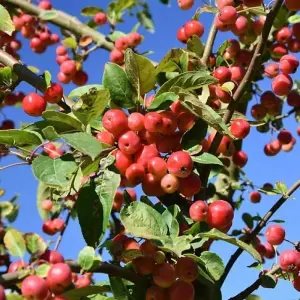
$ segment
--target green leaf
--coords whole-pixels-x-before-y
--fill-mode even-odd
[[[166,209],[162,215],[164,219],[164,220],[167,225],[169,229],[169,232],[171,236],[176,237],[179,235],[179,224],[177,220],[177,215],[179,214],[180,210],[180,208],[176,205],[172,205]]]
[[[113,33],[112,33],[108,36],[111,41],[114,42],[120,37],[125,37],[128,35],[120,31],[113,31]]]
[[[248,300],[264,300],[262,298],[256,295],[250,295],[245,299]]]
[[[9,229],[6,233],[3,239],[5,247],[9,251],[12,256],[23,258],[26,250],[26,246],[25,241],[22,234],[17,230],[15,229]]]
[[[135,105],[132,99],[134,95],[134,91],[132,86],[125,72],[121,67],[116,64],[112,63],[107,63],[105,67],[103,78],[103,86],[108,89],[109,89],[112,100],[115,104],[123,108],[133,109]]]
[[[147,58],[141,55],[134,53],[131,49],[127,49],[125,55],[125,63],[127,76],[128,76],[130,80],[133,76],[138,78],[130,81],[134,87],[136,82],[140,88],[137,90],[138,95],[143,95],[147,93],[152,90],[155,86],[156,82],[156,71],[154,66],[152,62]]]
[[[7,10],[1,5],[0,6],[0,31],[2,31],[11,36],[14,31],[15,31],[15,27],[9,14]]]
[[[40,73],[40,71],[37,67],[33,66],[27,66],[27,68],[31,71],[36,74]]]
[[[265,288],[269,288],[274,289],[276,287],[277,283],[277,278],[273,275],[265,274],[260,277],[261,282],[261,286]]]
[[[14,205],[10,202],[6,201],[1,201],[0,204],[0,215],[1,219],[2,219],[8,216],[12,213],[14,209]]]
[[[92,17],[96,15],[99,12],[103,12],[103,9],[102,9],[98,7],[92,6],[88,6],[90,7],[86,7],[81,10],[81,15],[88,17]]]
[[[35,233],[28,233],[24,235],[27,250],[30,254],[35,255],[40,255],[45,252],[46,248],[47,250],[47,245],[44,241],[42,237]]]
[[[49,270],[52,267],[50,266],[52,265],[46,263],[39,265],[35,270],[35,274],[40,277],[45,278],[47,277]]]
[[[254,225],[253,219],[251,215],[248,213],[244,213],[242,216],[242,220],[244,221],[248,228],[252,229]]]
[[[204,45],[201,41],[199,37],[195,35],[193,35],[188,41],[187,45],[187,49],[192,52],[196,54],[198,57],[202,57],[204,50],[205,46]]]
[[[17,146],[38,145],[42,143],[43,141],[42,137],[37,133],[25,130],[11,129],[13,130],[0,130],[0,144],[6,144],[16,146]]]
[[[276,183],[275,187],[276,191],[277,189],[281,194],[286,195],[288,191],[288,189],[286,185],[286,184],[281,181],[280,181]]]
[[[239,240],[229,236],[223,233],[216,229],[213,229],[208,232],[204,233],[199,233],[197,236],[197,237],[202,238],[210,238],[216,240],[221,240],[227,242],[236,246],[239,247],[247,252],[255,259],[260,262],[262,262],[262,259],[260,254],[251,246]]]
[[[300,15],[296,15],[298,14],[291,16],[288,18],[288,22],[291,24],[293,24],[300,23]]]
[[[51,190],[48,186],[41,182],[39,182],[37,192],[37,206],[40,217],[44,220],[45,220],[49,219],[50,215],[50,213],[44,210],[41,206],[43,201],[51,198]]]
[[[45,138],[46,139],[51,141],[57,139],[59,139],[59,135],[58,134],[54,128],[53,126],[48,126],[43,129],[42,130],[43,135]]]
[[[73,105],[72,109],[75,116],[79,119],[86,125],[90,122],[94,120],[99,118],[102,114],[106,107],[109,103],[111,99],[110,94],[108,89],[97,89],[91,88],[89,92],[81,96],[78,102]]]
[[[219,114],[216,112],[209,106],[205,104],[193,94],[181,91],[182,92],[179,92],[180,99],[182,100],[182,104],[187,108],[188,108],[190,112],[202,119],[210,126],[217,130],[217,131],[223,135],[228,135],[232,137],[232,136],[228,128]],[[203,90],[203,94],[205,92],[206,86]]]
[[[91,269],[93,265],[94,261],[95,254],[95,250],[93,247],[87,246],[86,246],[79,252],[78,259],[78,263],[82,269],[87,271]]]
[[[98,90],[96,91],[103,89],[103,86],[98,84],[94,84],[90,85],[86,85],[81,87],[78,87],[72,90],[68,96],[70,99],[74,99],[79,98],[84,95],[89,93],[93,91],[91,90]]]
[[[84,154],[90,156],[93,160],[102,152],[103,148],[102,144],[94,137],[86,133],[80,132],[76,133],[66,134],[61,135],[61,138],[69,145]]]
[[[167,234],[168,230],[167,226],[164,220],[163,216],[150,206],[144,203],[140,202],[133,202],[129,205],[122,208],[120,215],[120,218],[127,232],[137,237],[148,239],[152,239],[156,238],[163,237]]]
[[[192,160],[197,163],[202,164],[211,164],[223,166],[223,164],[221,160],[217,157],[216,156],[209,153],[202,153],[201,155],[197,156],[192,156]]]
[[[45,111],[42,116],[44,117],[42,118],[50,122],[54,121],[61,122],[66,124],[79,131],[82,131],[83,129],[83,125],[80,121],[69,115],[61,112],[51,111]]]
[[[171,104],[177,100],[178,100],[179,96],[172,92],[167,92],[165,93],[164,93],[159,96],[155,96],[154,100],[153,101],[147,109],[150,111],[164,110],[170,107]]]
[[[207,72],[205,71],[193,71],[189,72],[183,73],[171,79],[164,84],[162,86],[157,93],[157,97],[163,93],[171,91],[174,91],[173,88],[176,87],[183,89],[186,91],[189,91],[201,88],[202,87],[216,82],[216,79]]]
[[[147,30],[152,33],[154,33],[155,30],[154,25],[152,18],[152,17],[148,8],[148,5],[145,9],[138,12],[137,13],[137,17],[142,26]],[[146,2],[145,3],[146,5]]]
[[[11,86],[15,80],[14,79],[14,74],[11,67],[4,67],[0,68],[0,86],[6,87],[7,88]]]
[[[75,172],[78,167],[71,154],[67,154],[56,159],[53,159],[47,156],[42,156],[42,155],[38,157],[33,160],[32,165],[33,172],[36,178],[45,184],[51,187],[60,188],[68,188],[71,180],[71,175]]]
[[[109,276],[109,279],[114,299],[119,300],[128,300],[130,299],[130,295],[128,290],[123,280],[119,278],[115,277]]]
[[[74,49],[76,49],[78,45],[77,46],[77,42],[75,38],[76,37],[71,36],[69,37],[68,37],[61,41],[62,45],[63,45],[67,48]]]
[[[48,21],[55,19],[57,16],[58,18],[58,12],[52,9],[53,10],[44,10],[39,14],[39,18],[43,20]]]
[[[83,287],[85,288],[72,289],[65,292],[62,296],[66,297],[67,299],[74,300],[79,300],[85,297],[91,296],[92,295],[96,295],[102,293],[110,292],[110,290],[108,286],[102,286],[92,285],[94,286]],[[95,298],[95,300],[101,300],[97,298],[98,299]],[[104,297],[103,300],[108,298]]]
[[[9,300],[26,300],[26,298],[18,294],[12,293],[8,294],[6,294],[6,299]]]
[[[186,53],[187,52],[183,49],[171,49],[164,57],[161,62],[157,65],[156,70],[156,74],[158,74],[162,72],[171,72],[179,69],[180,57],[181,59],[182,54]]]
[[[93,247],[97,247],[106,230],[108,224],[113,202],[114,196],[120,183],[120,175],[109,169],[104,169],[101,174],[97,179],[97,181],[89,184],[80,189],[77,204],[77,211],[82,233],[85,240],[88,245]]]
[[[223,274],[225,270],[225,267],[223,262],[221,258],[216,254],[212,252],[207,251],[203,251],[205,252],[202,252],[200,258],[209,274],[215,281],[218,281],[221,277]]]
[[[46,85],[47,88],[51,86],[51,79],[52,77],[50,72],[49,71],[45,71],[44,73],[44,77]]]

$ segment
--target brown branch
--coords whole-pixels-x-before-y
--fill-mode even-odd
[[[27,67],[10,55],[2,50],[0,50],[0,61],[3,65],[11,67],[20,80],[28,83],[34,87],[38,90],[42,92],[44,92],[46,88],[46,85],[44,79],[40,76],[39,76],[27,68]],[[58,105],[68,112],[73,104],[73,102],[65,96],[64,97],[66,103],[62,101],[59,102]]]
[[[300,180],[299,180],[289,189],[287,193],[280,198],[266,214],[247,238],[248,239],[244,242],[250,243],[260,232],[271,218],[281,207],[287,200],[300,186]],[[243,249],[239,248],[238,248],[234,254],[231,257],[228,262],[226,266],[225,271],[219,282],[220,286],[223,284],[234,264],[242,253],[243,253]]]
[[[91,37],[98,46],[111,51],[114,47],[114,43],[107,41],[104,35],[81,22],[76,18],[62,11],[56,10],[57,15],[52,19],[47,22],[49,22],[60,27],[69,31],[79,36],[87,36]],[[34,5],[27,1],[23,0],[3,0],[4,5],[6,3],[11,5],[17,8],[19,8],[23,11],[28,13],[32,15],[39,16],[44,10]]]
[[[207,41],[205,47],[202,59],[201,58],[202,63],[206,66],[208,63],[209,58],[212,52],[213,47],[218,30],[217,29],[215,25],[216,19],[218,17],[217,14],[213,21],[213,23],[210,30]]]
[[[246,289],[235,296],[229,299],[230,300],[243,300],[245,299],[261,286],[261,278],[258,278],[255,282],[248,287]],[[267,273],[267,275],[273,275],[280,271],[282,269],[278,266],[275,266],[272,270]]]
[[[147,282],[147,280],[141,276],[131,271],[127,268],[121,267],[113,264],[107,263],[99,263],[99,266],[93,269],[93,273],[98,273],[107,274],[116,277],[122,278],[134,283],[141,285],[145,285]],[[9,273],[0,275],[0,284],[6,288],[10,287],[14,284],[20,282],[25,278],[19,278],[20,275],[22,275],[22,272],[16,272],[14,273]],[[80,265],[76,261],[70,260],[65,261],[71,268],[73,272],[80,273],[81,269]]]
[[[248,86],[251,82],[253,77],[257,70],[261,65],[262,54],[263,54],[265,47],[267,41],[274,21],[277,14],[281,6],[282,6],[283,0],[276,0],[274,5],[268,14],[265,22],[262,34],[260,37],[251,61],[246,73],[242,81],[239,85],[236,91],[233,96],[232,100],[228,106],[226,113],[224,114],[223,121],[227,124],[229,123],[232,117],[236,107],[238,103],[243,97],[243,96],[246,91]],[[208,165],[201,171],[201,177],[202,187],[201,198],[205,199],[206,189],[210,172],[210,166]],[[209,151],[210,154],[215,154],[221,142],[223,135],[217,132],[211,145]]]

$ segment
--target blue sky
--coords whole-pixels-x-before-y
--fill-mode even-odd
[[[263,152],[263,146],[273,138],[270,133],[260,134],[253,127],[250,136],[246,139],[244,148],[249,157],[248,165],[244,168],[248,177],[259,186],[266,182],[284,181],[289,187],[299,178],[299,140],[292,153],[281,153],[275,157],[266,157]],[[16,167],[0,172],[0,187],[6,189],[8,193],[1,199],[7,199],[16,193],[20,194],[21,211],[18,219],[15,223],[16,227],[24,232],[29,232],[33,231],[42,234],[41,223],[36,206],[36,190],[37,184],[29,167]],[[168,7],[160,4],[158,0],[152,0],[150,6],[153,14],[156,30],[155,34],[150,34],[141,29],[141,33],[145,34],[145,40],[140,48],[141,52],[153,49],[155,53],[151,55],[151,59],[159,61],[170,48],[181,46],[176,37],[176,30],[192,16],[193,11],[184,12],[178,9],[175,0],[172,1],[172,5]],[[246,268],[253,262],[249,254],[243,254],[238,261],[223,288],[223,299],[228,299],[257,279],[258,271]],[[276,219],[286,219],[285,227],[287,231],[287,238],[295,241],[300,239],[299,227],[300,223],[299,213],[300,207],[299,202],[300,192],[295,193],[296,200],[289,200],[285,206],[277,213]],[[27,41],[23,42],[22,59],[26,64],[35,66],[42,71],[49,70],[55,78],[59,68],[55,61],[55,47],[50,47],[44,55],[38,55],[29,50]],[[85,245],[77,221],[72,221],[61,244],[60,249],[66,258],[75,258],[80,250]],[[84,69],[89,73],[89,84],[101,83],[104,65],[108,60],[108,52],[100,50],[91,55],[84,65]],[[283,300],[295,300],[300,298],[299,293],[294,290],[290,283],[281,281],[275,290],[260,289],[257,293],[264,299]],[[241,217],[242,213],[246,211],[252,214],[259,212],[262,216],[275,202],[277,197],[263,196],[261,203],[257,205],[251,204],[248,200],[248,193],[244,193],[246,200],[241,210],[236,213],[234,228],[241,228],[242,224]],[[52,0],[53,5],[56,9],[61,9],[84,20],[79,14],[82,7],[92,5],[105,7],[109,1],[97,1],[93,0],[77,1],[66,0],[64,1]],[[18,127],[21,122],[30,122],[34,120],[23,113],[21,109],[5,108],[4,112],[8,119],[13,119]],[[220,242],[216,242],[212,249],[218,253],[226,262],[235,248]],[[206,14],[200,16],[200,21],[204,24],[205,30],[203,41],[205,41],[211,24],[212,15]],[[118,30],[129,32],[136,22],[134,18],[126,18],[126,23],[117,26]],[[285,127],[291,130],[296,137],[297,124],[292,116],[289,120],[285,121]],[[263,89],[270,89],[270,81],[266,80],[260,84]],[[26,92],[34,91],[29,85],[21,84],[22,90]],[[15,160],[9,157],[0,162],[1,167]],[[217,39],[217,45],[221,44],[227,36],[220,34]],[[65,87],[65,92],[67,93],[73,88],[72,84]],[[287,249],[289,244],[284,244],[279,250]],[[109,28],[104,26],[102,30],[105,34]],[[273,261],[268,263],[268,267],[272,266]],[[253,99],[251,103],[255,104],[257,100]],[[195,1],[201,6],[201,1]],[[297,73],[294,78],[299,78]]]

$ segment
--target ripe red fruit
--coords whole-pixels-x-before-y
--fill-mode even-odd
[[[171,111],[167,111],[160,113],[160,114],[162,118],[162,124],[160,128],[159,127],[159,132],[164,135],[172,135],[175,131],[177,128],[177,118],[175,114]]]
[[[65,263],[58,263],[53,265],[52,265],[48,272],[47,279],[46,277],[46,282],[48,287],[52,292],[59,293],[63,291],[66,288],[72,283],[72,272],[69,266]]]
[[[279,65],[281,72],[285,74],[292,74],[296,72],[298,67],[299,67],[299,62],[298,58],[292,55],[284,55],[280,60]]]
[[[128,121],[127,116],[122,110],[116,109],[109,109],[104,115],[102,120],[102,124],[104,128],[115,136],[118,136],[122,133],[127,130],[128,126]]]
[[[238,17],[238,15],[236,9],[232,6],[224,6],[220,11],[218,16],[219,20],[225,24],[234,24]]]
[[[239,139],[243,139],[249,134],[250,130],[250,125],[246,120],[242,119],[235,119],[231,124],[230,130],[233,136],[234,136]]]
[[[38,117],[36,116],[41,116],[44,111],[46,110],[47,104],[46,100],[41,96],[35,93],[30,93],[24,97],[22,104],[24,112],[31,116]]]
[[[71,77],[61,72],[60,71],[57,75],[57,77],[58,81],[59,81],[64,84],[66,84],[70,83],[71,79]]]
[[[232,25],[231,29],[234,34],[239,36],[245,34],[249,27],[249,23],[246,17],[243,16],[239,16],[234,24]]]
[[[197,174],[193,173],[191,173],[188,177],[179,179],[179,193],[183,195],[185,197],[190,198],[197,194],[200,191],[201,187],[201,182],[200,178]]]
[[[74,76],[77,70],[76,64],[75,61],[71,60],[66,60],[68,61],[64,61],[60,66],[60,71],[66,75],[71,77]]]
[[[6,300],[5,290],[3,286],[1,284],[0,286],[0,300]]]
[[[194,35],[198,35],[196,36],[201,37],[204,33],[204,28],[202,24],[198,21],[194,20],[190,20],[192,21],[188,21],[184,26],[185,29],[185,33],[188,39],[192,37]]]
[[[46,298],[49,292],[45,280],[35,275],[30,275],[23,280],[21,287],[21,291],[23,296],[27,298],[32,298],[38,300],[42,300]]]
[[[179,300],[183,299],[188,300],[194,300],[195,298],[195,292],[194,287],[191,283],[180,280],[176,280],[169,289],[168,292],[169,298],[167,299],[174,300]]]
[[[127,238],[124,243],[123,246],[124,244],[124,248],[125,252],[127,250],[139,250],[140,248],[139,244],[136,242],[134,238]]]
[[[21,260],[17,260],[13,262],[9,265],[8,272],[9,273],[14,273],[20,270],[22,270],[29,266],[28,265],[27,263]]]
[[[292,90],[288,96],[287,99],[287,104],[293,107],[300,107],[300,95],[297,90]]]
[[[30,47],[34,49],[38,49],[44,47],[44,43],[43,42],[40,38],[36,37],[35,37],[31,39],[30,42]]]
[[[91,279],[89,277],[85,276],[82,276],[78,278],[75,283],[75,287],[76,289],[81,288],[87,287],[91,285],[92,283]]]
[[[176,277],[177,277],[181,280],[185,281],[186,282],[192,282],[197,279],[197,278],[199,274],[197,263],[192,258],[186,257],[182,257],[178,259],[176,264],[175,267]]]
[[[223,200],[216,200],[216,201],[209,205],[208,209],[207,218],[207,222],[210,227],[211,228],[215,228],[221,230],[225,229],[226,228],[231,225],[232,222],[234,217],[234,212],[232,206],[227,202]]]
[[[166,288],[170,287],[175,280],[175,270],[173,266],[171,264],[167,263],[162,263],[164,264],[156,265],[153,272],[153,280],[155,284],[159,286],[159,287]]]
[[[133,160],[132,156],[124,153],[118,150],[115,155],[115,166],[119,171],[121,175],[125,175],[126,169],[133,164]]]
[[[298,0],[285,0],[285,4],[288,9],[288,10],[295,11],[300,10],[300,4]]]
[[[280,44],[284,44],[288,43],[292,36],[292,34],[291,30],[287,27],[283,27],[277,31],[275,35],[275,37],[278,43]]]
[[[235,82],[241,82],[244,77],[246,73],[246,72],[245,68],[241,65],[232,65],[234,66],[230,67],[231,76],[231,80]]]
[[[75,74],[72,78],[72,82],[76,85],[78,86],[82,86],[86,84],[88,80],[88,76],[87,73],[82,70],[77,70]]]
[[[268,109],[272,109],[276,107],[277,106],[279,101],[277,96],[271,91],[265,91],[261,96],[261,100],[260,98],[261,103],[264,107]]]
[[[229,69],[229,68],[221,66],[222,67],[218,67],[213,73],[213,76],[217,79],[218,79],[220,84],[227,82],[231,80],[231,75],[232,75]]]
[[[67,53],[67,48],[65,46],[61,45],[57,47],[56,50],[56,54],[59,56],[66,55]]]
[[[120,211],[122,206],[124,202],[124,199],[122,191],[118,190],[117,191],[114,197],[113,205],[113,209],[114,211],[118,211],[118,212]]]
[[[251,110],[251,114],[254,119],[259,120],[263,119],[266,116],[267,112],[266,108],[261,104],[256,104],[252,106]]]
[[[223,32],[229,31],[232,27],[232,25],[226,24],[222,22],[221,22],[219,18],[216,18],[215,23],[216,28],[220,31]]]
[[[268,78],[272,78],[276,77],[279,73],[279,67],[277,63],[269,63],[265,68],[265,74]]]
[[[166,299],[165,294],[165,290],[159,286],[153,285],[151,287],[147,289],[146,294],[146,299],[144,300],[164,300]]]
[[[41,255],[40,259],[44,260],[50,263],[51,264],[63,263],[64,262],[64,258],[63,257],[58,251],[52,250],[47,250]]]
[[[116,49],[121,51],[126,50],[129,46],[130,45],[127,36],[121,36],[120,38],[119,36],[115,42],[115,45]]]
[[[110,61],[112,62],[120,65],[124,63],[124,61],[125,57],[123,52],[117,49],[113,49],[110,53]]]
[[[145,175],[146,175],[144,166],[143,165],[138,163],[135,163],[128,167],[125,173],[125,176],[131,186],[133,187],[143,182]]]
[[[157,196],[155,197],[163,196],[165,193],[161,186],[161,182],[159,178],[158,180],[153,174],[149,173],[144,177],[142,184],[142,189],[145,194],[149,196]]]
[[[57,103],[62,99],[63,95],[63,89],[61,85],[56,83],[52,83],[50,87],[48,87],[44,93],[44,99],[48,102],[52,104],[56,104]]]
[[[195,123],[195,116],[192,114],[188,112],[182,112],[184,113],[180,113],[178,120],[178,128],[180,132],[185,132],[191,129]]]
[[[300,276],[298,276],[294,278],[293,282],[293,286],[299,293],[300,291]]]
[[[127,37],[129,42],[129,44],[131,47],[135,47],[139,45],[142,41],[143,38],[142,37],[138,32],[133,32],[129,33]]]
[[[270,259],[274,258],[276,253],[275,254],[275,250],[273,246],[273,245],[270,244],[270,243],[266,243],[264,244],[265,252],[264,256],[269,259]]]
[[[109,132],[107,131],[103,131],[98,133],[97,133],[96,137],[100,143],[102,143],[112,146],[115,144],[115,140],[114,136]]]
[[[13,121],[11,120],[4,120],[1,125],[1,129],[3,130],[14,129],[15,127],[15,125]]]
[[[228,6],[234,6],[234,0],[221,0],[217,1],[217,7],[220,11],[223,7]]]
[[[167,164],[165,160],[159,157],[153,157],[148,161],[147,168],[148,172],[152,174],[155,178],[160,179],[166,175],[167,173]]]
[[[183,27],[180,27],[177,31],[177,39],[181,42],[185,44],[186,42],[187,44],[188,39],[189,39],[186,34],[184,25]]]
[[[94,22],[98,25],[103,25],[107,22],[107,18],[106,14],[102,12],[98,12],[94,17]]]
[[[208,207],[207,203],[201,200],[199,200],[195,202],[190,206],[189,213],[191,219],[196,222],[205,222],[207,218],[208,208]]]
[[[246,164],[248,160],[248,157],[246,153],[242,151],[238,151],[234,153],[232,159],[235,165],[239,166],[240,167],[244,167]]]
[[[142,146],[141,140],[139,136],[133,131],[127,131],[120,136],[118,140],[118,146],[121,151],[127,154],[133,154],[137,152]]]
[[[279,95],[280,96],[284,96],[288,95],[291,90],[293,86],[293,82],[292,78],[288,75],[284,74],[280,74],[276,77],[275,77],[272,83],[272,88],[275,94]]]
[[[152,274],[155,266],[155,262],[153,258],[148,256],[140,256],[132,261],[132,265],[136,273],[140,274],[141,275],[148,275]]]
[[[254,31],[257,36],[261,35],[265,22],[266,18],[265,16],[261,16],[260,18],[255,20],[252,25]]]
[[[145,129],[150,132],[159,132],[162,127],[163,123],[162,117],[159,113],[155,112],[150,112],[145,115],[144,122]]]
[[[140,131],[144,129],[144,115],[140,114],[142,113],[135,112],[133,113],[131,113],[128,118],[128,125],[129,129],[130,129],[134,131]]]
[[[41,205],[42,209],[44,209],[46,211],[51,211],[51,210],[53,206],[53,204],[51,200],[44,200]]]
[[[267,242],[271,244],[272,245],[279,245],[284,241],[285,235],[285,231],[281,226],[277,225],[272,225],[268,227],[265,234]]]
[[[160,184],[164,192],[171,194],[177,191],[179,187],[179,181],[177,177],[171,174],[166,174],[161,180]]]
[[[294,250],[286,250],[282,252],[281,251],[279,263],[282,270],[290,272],[299,271],[300,267],[300,254],[298,251]]]
[[[155,157],[159,157],[159,153],[157,149],[152,145],[145,145],[140,148],[140,150],[134,155],[134,159],[136,163],[143,165],[146,170],[149,160]]]
[[[52,225],[54,229],[56,232],[60,232],[64,229],[65,225],[65,223],[62,219],[58,218],[56,218],[52,220]]]
[[[194,0],[177,0],[178,6],[183,10],[189,10],[194,4]]]
[[[155,253],[159,250],[158,249],[151,241],[146,241],[141,244],[140,249],[142,251],[143,255],[148,256],[154,257]]]
[[[289,131],[285,130],[282,130],[278,135],[278,140],[283,144],[289,144],[292,140],[293,139],[292,135]]]
[[[44,0],[40,1],[40,2],[38,6],[43,9],[46,10],[50,10],[52,9],[52,5],[50,1]]]
[[[254,203],[259,203],[261,200],[261,194],[257,191],[252,191],[249,196],[251,202]]]
[[[64,62],[68,60],[70,60],[70,58],[68,54],[64,54],[66,55],[60,55],[56,57],[56,61],[58,65],[60,65]],[[61,72],[59,73],[64,74],[64,77],[62,75],[58,76],[62,78],[61,79],[63,79],[65,77],[67,77],[69,81],[72,80],[63,73]],[[61,80],[59,80],[61,81],[63,80]]]
[[[190,155],[187,153],[183,151],[178,151],[173,153],[172,153],[167,162],[167,165],[169,173],[174,175],[180,178],[184,178],[188,177],[191,173],[193,169],[193,162]]]

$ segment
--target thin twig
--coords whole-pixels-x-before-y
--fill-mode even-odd
[[[64,229],[60,232],[59,237],[58,237],[54,248],[55,252],[58,248],[61,242],[65,232],[70,220],[71,215],[71,211],[69,211],[65,221],[65,225]]]
[[[266,214],[262,219],[257,225],[254,230],[250,233],[245,242],[249,243],[254,240],[254,239],[260,232],[271,218],[281,207],[287,200],[300,186],[300,180],[299,180],[289,189],[287,193],[280,198]],[[244,250],[240,248],[238,248],[234,254],[231,257],[228,262],[226,266],[225,271],[219,282],[219,285],[222,286],[230,271],[237,260]]]
[[[18,163],[14,163],[3,167],[0,167],[0,171],[2,171],[9,168],[22,165],[29,165],[29,163],[27,162],[16,162]]]
[[[268,38],[275,18],[281,6],[282,6],[283,0],[276,0],[275,4],[268,14],[265,22],[262,34],[260,37],[251,61],[244,77],[233,96],[232,100],[228,106],[227,110],[223,117],[223,121],[227,124],[229,123],[234,113],[236,107],[246,91],[248,86],[252,81],[252,79],[257,70],[261,65],[262,54],[263,54],[265,48],[266,42]],[[206,189],[211,168],[211,165],[206,165],[203,169],[201,173],[201,180],[202,184],[201,199],[206,199]],[[209,149],[209,153],[215,154],[221,142],[223,135],[217,132]]]
[[[217,16],[216,16],[213,21],[213,23],[211,27],[211,29],[209,33],[206,45],[204,51],[203,56],[201,60],[204,65],[206,66],[208,63],[209,58],[212,52],[213,47],[218,30],[217,29],[215,25]]]

